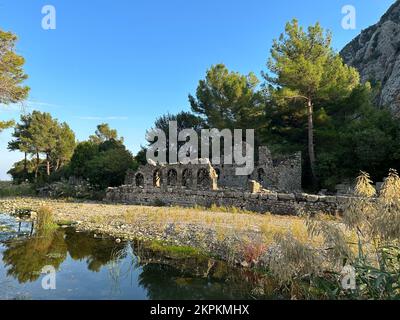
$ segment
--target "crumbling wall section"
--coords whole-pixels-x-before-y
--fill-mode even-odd
[[[117,188],[110,188],[107,190],[106,201],[131,204],[152,206],[157,205],[190,207],[199,206],[209,207],[213,205],[224,207],[235,207],[241,209],[262,213],[269,213],[283,215],[293,215],[297,216],[303,213],[310,213],[315,214],[320,213],[336,215],[342,213],[343,205],[351,198],[343,196],[326,196],[312,195],[301,193],[254,193],[242,191],[236,191],[218,190],[214,191],[196,190],[189,190],[173,188],[168,188],[164,191],[160,189],[152,189],[139,188],[132,186],[122,186]]]

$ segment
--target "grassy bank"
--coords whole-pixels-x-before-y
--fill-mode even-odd
[[[273,275],[282,286],[294,292],[293,297],[356,298],[392,299],[400,297],[400,251],[398,234],[400,223],[400,178],[394,173],[387,179],[384,189],[374,202],[366,198],[376,195],[367,176],[360,178],[356,190],[360,199],[346,205],[344,217],[334,217],[326,215],[310,217],[276,216],[267,213],[263,215],[226,208],[217,208],[145,207],[141,206],[41,199],[37,198],[13,198],[0,200],[0,211],[11,212],[18,208],[31,208],[36,211],[40,208],[50,207],[56,222],[76,222],[78,230],[94,232],[128,240],[147,240],[157,251],[172,255],[189,256],[209,255],[226,261],[231,264],[253,269]],[[356,289],[348,289],[343,286],[343,270],[349,270],[348,266],[354,274]],[[297,285],[306,282],[305,286]]]
[[[49,207],[53,210],[56,220],[60,222],[78,222],[79,227],[88,226],[95,228],[101,228],[107,231],[111,229],[129,237],[129,233],[136,236],[132,227],[138,226],[142,229],[147,229],[161,233],[166,232],[168,228],[174,227],[175,230],[180,230],[183,234],[191,228],[197,228],[203,231],[212,230],[221,241],[233,234],[245,242],[258,239],[267,245],[271,244],[277,234],[292,233],[299,241],[306,242],[312,241],[308,238],[306,222],[304,218],[289,216],[279,216],[268,214],[263,215],[234,209],[214,207],[210,208],[148,207],[131,205],[109,204],[90,202],[45,199],[41,198],[26,198],[12,198],[0,199],[0,210],[9,212],[15,209],[29,208],[36,210],[41,207]],[[323,217],[323,219],[335,221],[333,217]],[[318,239],[313,239],[313,244],[318,245]],[[201,237],[200,231],[197,236]]]
[[[12,182],[8,181],[0,181],[0,198],[9,197],[31,196],[35,196],[36,195],[36,191],[33,185],[31,184],[13,184]]]
[[[36,211],[40,208],[45,207],[51,208],[56,222],[62,224],[76,222],[78,230],[91,231],[129,240],[138,239],[149,240],[160,249],[170,251],[191,253],[200,252],[208,254],[236,265],[247,267],[266,268],[273,254],[276,240],[279,236],[289,234],[300,243],[318,249],[322,248],[323,242],[322,237],[309,237],[306,218],[266,214],[262,215],[235,209],[214,207],[208,208],[150,207],[90,202],[83,202],[34,198],[10,198],[0,200],[0,211],[12,212],[18,208],[30,208]],[[326,216],[320,218],[333,224],[341,224],[335,218]],[[349,241],[354,241],[353,234],[349,233],[348,237]]]

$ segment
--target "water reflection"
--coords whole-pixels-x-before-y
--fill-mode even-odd
[[[3,253],[3,262],[7,268],[7,275],[18,279],[19,283],[32,282],[37,280],[40,276],[42,268],[48,265],[51,265],[57,269],[63,262],[67,256],[67,245],[64,239],[64,233],[60,231],[57,231],[43,237],[37,236],[28,239],[7,241],[5,244],[6,249]]]
[[[93,234],[79,233],[72,229],[58,229],[46,235],[35,234],[30,237],[17,238],[5,241],[0,246],[3,266],[0,262],[0,283],[13,279],[18,290],[25,289],[33,299],[108,299],[112,298],[127,299],[230,299],[275,298],[274,284],[259,274],[228,267],[225,263],[201,256],[185,257],[174,257],[149,249],[142,242],[117,243],[112,239],[97,239]],[[44,293],[40,287],[41,269],[48,265],[53,265],[57,271],[57,290],[52,293]]]
[[[89,270],[95,272],[99,272],[102,267],[111,261],[116,259],[121,260],[126,256],[116,254],[116,252],[124,252],[125,244],[117,244],[111,239],[99,239],[90,234],[80,233],[74,232],[71,228],[65,231],[65,242],[70,256],[75,260],[82,260],[86,261]]]

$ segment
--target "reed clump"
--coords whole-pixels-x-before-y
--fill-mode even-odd
[[[40,207],[37,211],[37,215],[35,227],[36,233],[39,235],[45,235],[50,232],[53,231],[58,228],[58,226],[54,219],[54,216],[53,211],[50,207],[44,206],[45,207]]]
[[[307,222],[309,239],[319,237],[323,245],[319,248],[313,247],[306,243],[300,241],[290,233],[276,235],[275,240],[278,249],[270,264],[270,271],[278,278],[281,283],[289,286],[299,280],[307,279],[310,286],[323,284],[323,293],[327,298],[400,299],[400,178],[396,170],[391,169],[379,195],[376,191],[368,174],[363,171],[357,179],[354,196],[345,206],[342,221],[334,222],[308,217]],[[345,268],[352,270],[355,286],[351,288],[345,287],[342,282]]]

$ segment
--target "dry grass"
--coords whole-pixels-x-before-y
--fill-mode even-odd
[[[259,214],[233,208],[222,208],[214,206],[210,208],[153,207],[129,205],[71,202],[59,200],[46,200],[33,198],[0,200],[0,209],[11,205],[36,209],[45,206],[51,207],[56,220],[79,221],[95,224],[104,224],[151,225],[162,230],[170,224],[174,224],[175,228],[184,230],[191,225],[195,225],[206,228],[211,228],[217,231],[218,237],[222,240],[229,235],[245,233],[257,233],[265,244],[270,245],[274,240],[276,235],[288,233],[300,241],[317,245],[320,241],[317,237],[312,239],[308,236],[306,218],[290,216],[281,216],[269,214]],[[321,216],[320,220],[329,220],[325,216]]]
[[[161,226],[171,224],[183,227],[190,225],[194,225],[212,228],[217,231],[221,239],[230,233],[253,232],[261,234],[266,244],[271,243],[276,234],[291,233],[302,241],[308,241],[307,227],[304,219],[290,216],[279,216],[268,214],[262,215],[248,212],[244,213],[238,213],[237,211],[233,214],[225,208],[220,211],[216,208],[212,208],[213,211],[200,208],[182,208],[178,207],[164,208],[140,207],[128,208],[123,215],[123,222],[129,224],[142,223],[148,223]]]
[[[330,271],[339,275],[345,265],[351,265],[354,269],[358,286],[354,296],[370,298],[400,297],[398,283],[400,268],[399,250],[400,228],[400,178],[396,170],[390,170],[389,175],[378,197],[368,174],[363,171],[357,179],[355,193],[356,197],[347,203],[341,223],[331,221],[324,219],[316,220],[311,217],[307,219],[308,233],[312,238],[317,237],[322,240],[321,251],[311,246],[312,240],[308,243],[300,240],[303,235],[303,231],[294,237],[288,234],[276,237],[276,242],[280,249],[280,254],[274,256],[270,265],[270,270],[282,283],[291,283],[294,279],[306,276],[322,276],[325,271]],[[344,288],[338,288],[337,293]]]

